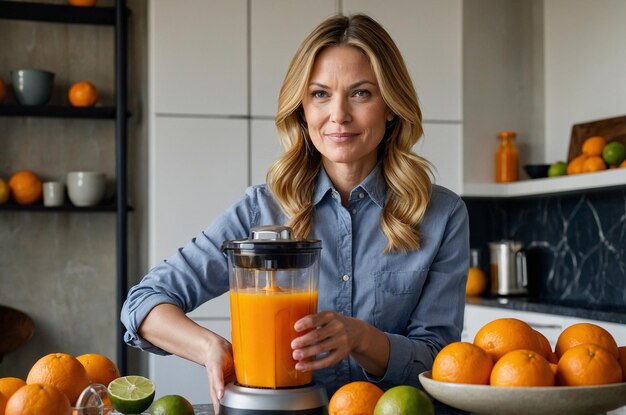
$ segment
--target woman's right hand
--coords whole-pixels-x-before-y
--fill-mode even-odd
[[[211,398],[215,413],[219,414],[219,400],[223,397],[225,385],[231,382],[235,381],[235,374],[232,347],[228,341],[220,337],[216,336],[216,342],[207,349],[207,353],[204,364],[207,374],[209,385]]]

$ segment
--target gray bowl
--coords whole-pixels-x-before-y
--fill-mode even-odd
[[[19,69],[11,72],[13,90],[18,102],[23,105],[29,105],[34,106],[47,104],[51,97],[53,88],[54,73],[45,70],[29,69]]]

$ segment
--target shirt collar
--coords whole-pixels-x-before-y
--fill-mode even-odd
[[[379,162],[370,173],[351,193],[353,193],[360,188],[364,190],[376,204],[383,208],[385,203],[386,193],[386,184],[381,169],[381,162]],[[312,200],[314,205],[316,205],[323,199],[326,194],[335,190],[333,185],[324,168],[321,166],[317,179]]]

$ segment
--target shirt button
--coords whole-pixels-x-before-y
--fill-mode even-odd
[[[355,208],[354,209],[353,208],[351,212],[354,216],[357,212],[357,209]]]
[[[349,275],[345,274],[342,276],[342,280],[345,282],[346,282],[350,279]]]
[[[361,200],[362,199],[365,197],[365,193],[364,192],[360,192],[358,196]]]

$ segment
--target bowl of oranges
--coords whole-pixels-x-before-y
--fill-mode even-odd
[[[618,347],[612,335],[602,327],[589,323],[579,323],[568,327],[560,334],[554,351],[544,335],[521,320],[510,318],[501,318],[488,323],[478,331],[473,342],[454,342],[443,348],[435,358],[432,370],[420,374],[420,381],[425,390],[435,399],[450,406],[476,414],[539,415],[604,413],[626,405],[626,346]]]

